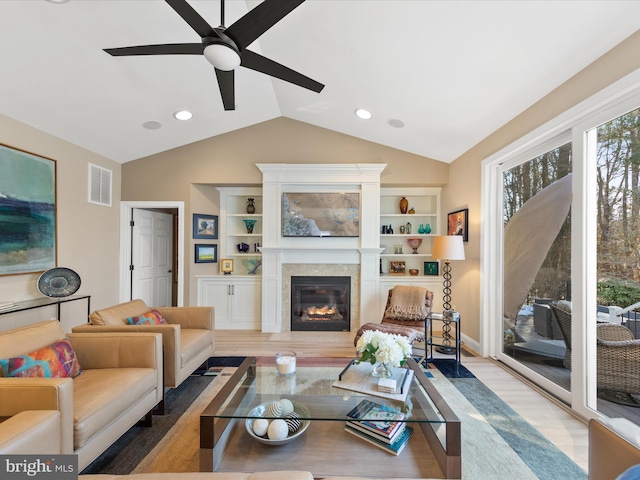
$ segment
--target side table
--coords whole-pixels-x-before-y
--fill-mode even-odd
[[[433,360],[433,347],[440,347],[451,348],[455,352],[456,368],[460,366],[461,360],[460,323],[460,315],[456,311],[454,316],[448,318],[448,321],[455,327],[455,338],[452,339],[453,343],[445,343],[441,336],[434,338],[433,333],[433,321],[446,322],[442,313],[432,313],[431,318],[431,322],[429,322],[428,336],[425,342],[425,349],[428,350],[427,356],[427,360]]]

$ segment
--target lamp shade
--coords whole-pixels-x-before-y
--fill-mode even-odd
[[[456,260],[464,260],[465,256],[463,244],[463,237],[457,235],[453,236],[436,236],[433,240],[432,253],[431,255],[433,259]]]

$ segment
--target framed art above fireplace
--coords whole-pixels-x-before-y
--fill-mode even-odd
[[[360,193],[308,193],[288,192],[282,194],[282,237],[358,237],[360,229]]]

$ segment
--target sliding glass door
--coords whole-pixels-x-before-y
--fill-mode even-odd
[[[571,297],[571,250],[572,154],[571,143],[566,143],[504,170],[502,175],[503,207],[503,335],[502,350],[504,354],[541,377],[567,391],[571,390],[571,329],[557,320],[555,308],[569,304]]]

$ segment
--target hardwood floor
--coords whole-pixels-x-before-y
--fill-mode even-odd
[[[473,374],[490,388],[524,418],[544,435],[562,451],[586,471],[588,467],[588,431],[586,423],[572,414],[564,407],[543,395],[494,362],[466,353],[461,361]],[[286,332],[274,334],[262,333],[254,331],[226,330],[216,330],[215,344],[215,356],[270,356],[281,350],[294,350],[298,356],[309,357],[354,357],[353,332]]]

